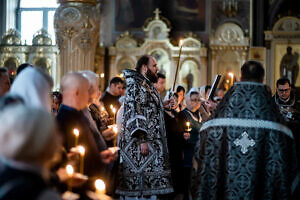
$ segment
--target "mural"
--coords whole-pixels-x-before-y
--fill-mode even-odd
[[[176,24],[176,27],[172,27],[174,31],[205,31],[205,0],[141,0],[116,0],[115,9],[115,30],[120,31],[140,29],[144,24],[145,20],[153,15],[153,11],[158,7],[161,11],[161,15],[169,19],[172,24]]]

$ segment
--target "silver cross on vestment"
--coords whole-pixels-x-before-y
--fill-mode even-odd
[[[241,139],[237,138],[234,142],[235,145],[237,146],[241,146],[241,152],[244,154],[248,152],[248,148],[251,147],[253,147],[255,145],[255,141],[253,139],[249,138],[249,136],[247,132],[243,132],[241,136],[242,136]]]

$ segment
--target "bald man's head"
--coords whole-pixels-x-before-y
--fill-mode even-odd
[[[86,107],[88,103],[89,95],[88,91],[89,89],[89,85],[88,80],[79,73],[75,72],[70,72],[63,77],[61,83],[61,90],[63,97],[63,104],[75,108],[75,109],[80,110]]]

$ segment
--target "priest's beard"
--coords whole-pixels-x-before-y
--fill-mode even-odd
[[[148,79],[153,83],[156,83],[158,80],[157,74],[152,73],[151,70],[147,69],[147,70],[146,74],[145,74]]]

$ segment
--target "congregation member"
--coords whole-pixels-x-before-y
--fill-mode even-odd
[[[153,200],[160,199],[170,199],[166,196],[173,192],[169,159],[164,119],[163,114],[163,104],[157,91],[153,85],[157,80],[157,72],[158,70],[157,63],[154,57],[148,55],[144,55],[137,61],[136,70],[125,70],[123,71],[127,85],[127,89],[125,97],[122,130],[119,143],[120,149],[119,182],[116,193],[122,196],[120,199],[149,199]]]
[[[0,67],[0,97],[1,97],[7,93],[9,91],[10,87],[10,81],[8,72],[6,68],[4,67]]]
[[[88,121],[91,132],[92,132],[96,142],[99,151],[103,151],[103,150],[107,149],[107,144],[108,141],[112,141],[115,137],[115,135],[111,127],[101,132],[99,128],[101,127],[101,125],[97,125],[97,121],[99,124],[99,120],[101,123],[101,119],[97,120],[96,122],[95,117],[96,116],[93,116],[91,111],[90,106],[95,105],[94,102],[98,101],[99,91],[99,80],[98,75],[91,71],[86,70],[88,71],[82,71],[81,74],[88,80],[89,84],[89,98],[88,103],[84,109],[83,108],[83,112]],[[107,142],[105,141],[104,136],[105,134],[107,141]]]
[[[61,144],[61,138],[57,132],[53,116],[43,109],[30,107],[19,104],[20,105],[6,106],[0,113],[0,120],[5,126],[1,125],[0,132],[0,200],[7,200],[30,199],[52,199],[54,200],[61,199],[60,195],[49,187],[49,179],[50,169]]]
[[[103,102],[105,108],[109,115],[109,119],[110,117],[112,119],[110,124],[113,124],[114,119],[112,118],[115,117],[115,113],[113,113],[111,106],[112,105],[116,110],[117,111],[121,106],[120,102],[119,101],[120,96],[121,96],[124,84],[124,81],[119,77],[115,77],[110,80],[109,87],[107,91],[105,91],[100,100]]]
[[[164,115],[166,131],[167,139],[169,154],[170,161],[170,165],[172,180],[174,191],[172,198],[174,200],[182,200],[184,193],[184,175],[182,172],[184,171],[183,158],[183,150],[185,143],[183,132],[181,132],[179,124],[180,122],[178,117],[179,113],[177,112],[178,102],[178,94],[174,93],[172,97],[170,97],[174,99],[174,105],[170,108],[164,108]],[[186,139],[190,138],[188,134]],[[166,98],[169,95],[168,92]],[[165,98],[165,100],[169,100],[167,99]]]
[[[52,92],[52,100],[51,109],[52,113],[56,116],[58,112],[58,110],[62,102],[62,94],[60,92],[56,91]]]
[[[295,93],[296,92],[292,90],[290,81],[287,77],[283,77],[279,79],[278,79],[276,83],[276,92],[274,96],[273,97],[273,101],[277,107],[286,125],[292,130],[294,138],[295,138],[297,153],[298,160],[300,160],[300,137],[299,133],[300,125],[300,104],[297,100]],[[297,195],[298,200],[300,197],[300,185],[299,183],[299,188],[297,189],[298,193],[294,195]]]
[[[246,61],[241,68],[241,81],[234,84],[225,95],[211,119],[206,122],[201,126],[199,139],[195,149],[194,157],[195,161],[195,170],[192,177],[192,191],[193,199],[229,199],[233,200],[242,199],[252,199],[277,200],[291,199],[295,187],[297,160],[295,149],[295,143],[293,135],[290,129],[280,123],[280,115],[277,111],[272,103],[272,97],[263,83],[264,77],[264,68],[258,61]]]
[[[75,147],[75,136],[73,132],[75,128],[79,130],[78,145],[82,145],[85,147],[86,151],[84,159],[85,164],[84,173],[90,177],[104,177],[105,166],[111,162],[113,155],[111,151],[105,149],[105,147],[98,146],[93,134],[89,126],[89,123],[82,111],[84,109],[87,107],[89,98],[89,88],[90,86],[88,80],[79,73],[75,72],[70,72],[63,77],[61,83],[61,92],[63,96],[63,100],[58,112],[57,119],[60,130],[63,136],[63,143],[65,148],[67,152],[70,152],[70,148]]]
[[[25,69],[29,67],[34,68],[34,66],[28,63],[21,63],[23,64],[19,65],[16,71],[17,76]]]
[[[185,88],[183,86],[179,85],[176,88],[176,93],[178,96],[178,105],[176,109],[177,113],[178,112],[182,111],[185,107]]]
[[[283,77],[279,79],[278,79],[276,83],[276,92],[274,96],[273,95],[273,100],[277,106],[279,110],[281,115],[287,123],[300,123],[300,103],[297,101],[295,93],[292,89],[291,87],[290,80],[287,78]]]
[[[27,67],[20,72],[14,81],[11,87],[9,94],[19,96],[23,100],[25,105],[44,109],[50,113],[51,111],[51,106],[52,102],[50,94],[51,94],[51,90],[53,86],[53,81],[51,77],[47,74],[38,68],[31,67]]]
[[[162,100],[163,100],[166,94],[166,88],[165,90],[166,84],[166,77],[165,75],[161,73],[157,73],[157,76],[158,78],[156,83],[153,83],[153,84],[160,96]]]
[[[197,88],[191,88],[186,97],[186,108],[179,113],[179,124],[180,122],[179,130],[185,137],[187,141],[183,149],[184,157],[184,166],[183,170],[184,180],[184,200],[188,200],[190,195],[189,196],[190,190],[190,179],[192,166],[192,162],[194,153],[194,149],[199,137],[199,130],[202,124],[203,119],[202,115],[200,111],[201,101],[199,92]],[[189,123],[189,125],[186,124]]]

